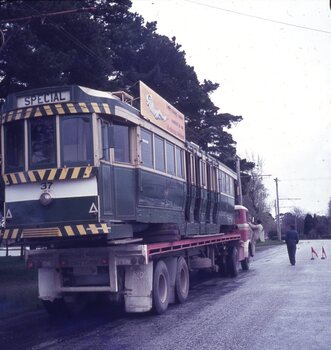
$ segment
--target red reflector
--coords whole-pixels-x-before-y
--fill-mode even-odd
[[[102,258],[101,260],[101,264],[106,265],[108,265],[108,259],[106,258]]]
[[[30,260],[28,260],[27,263],[27,267],[28,269],[32,269],[34,266],[33,262]]]

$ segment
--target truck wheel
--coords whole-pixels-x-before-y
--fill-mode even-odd
[[[49,315],[56,318],[63,317],[68,317],[69,315],[68,310],[64,301],[62,297],[61,299],[56,299],[53,301],[46,300],[42,300],[43,305],[45,309]]]
[[[255,253],[255,243],[253,242],[252,241],[249,245],[249,255],[252,257],[254,257]]]
[[[226,277],[228,276],[228,272],[227,261],[225,257],[223,256],[221,256],[218,261],[219,270],[218,273],[220,277]]]
[[[68,315],[69,316],[71,317],[79,315],[85,309],[87,305],[87,301],[86,297],[82,294],[81,293],[77,293],[66,297],[65,295],[64,299],[65,307],[66,307]]]
[[[163,260],[159,260],[156,265],[153,276],[153,308],[156,314],[160,314],[164,313],[167,309],[169,303],[170,285],[170,279],[168,270],[166,265]]]
[[[250,266],[250,257],[249,257],[245,258],[245,259],[241,261],[241,264],[242,270],[247,271],[249,270]]]
[[[175,288],[175,294],[176,300],[178,303],[182,303],[187,299],[189,290],[189,272],[187,264],[184,258],[183,257],[179,257],[177,263],[176,279]]]
[[[238,251],[236,247],[232,247],[229,251],[229,255],[227,257],[227,269],[230,277],[236,277],[238,274]]]

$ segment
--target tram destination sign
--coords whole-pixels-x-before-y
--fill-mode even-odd
[[[185,119],[184,115],[164,99],[142,82],[140,80],[140,107],[141,115],[148,120],[181,140],[185,141]]]
[[[20,97],[17,98],[17,108],[22,108],[40,105],[56,103],[61,103],[70,101],[70,92],[69,90],[67,91],[62,91],[48,92],[33,94],[28,95]]]

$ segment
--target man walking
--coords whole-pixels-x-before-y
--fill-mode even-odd
[[[298,244],[299,240],[298,232],[296,231],[294,226],[292,225],[290,225],[290,229],[291,230],[287,231],[285,241],[286,241],[288,254],[291,265],[294,266],[296,262],[295,258],[296,252],[296,245]]]

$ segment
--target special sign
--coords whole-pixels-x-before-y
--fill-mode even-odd
[[[181,140],[185,141],[185,119],[184,115],[160,96],[142,82],[140,80],[140,109],[142,116],[150,120],[154,124],[165,130]]]
[[[37,94],[29,95],[22,97],[18,97],[17,100],[17,107],[20,108],[28,107],[33,106],[54,103],[59,103],[66,102],[70,101],[70,91],[60,91],[56,92],[53,92]]]

